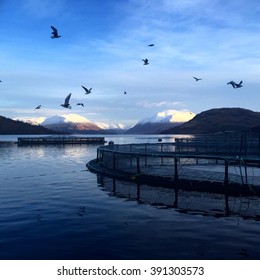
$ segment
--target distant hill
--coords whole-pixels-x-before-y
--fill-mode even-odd
[[[0,117],[0,134],[3,135],[25,134],[53,134],[57,133],[51,130],[50,130],[38,125],[37,126],[22,122],[23,121],[17,121],[1,116]]]
[[[240,131],[255,128],[256,130],[259,129],[260,123],[260,113],[252,111],[247,109],[239,108],[220,108],[218,109],[212,109],[202,112],[198,114],[191,120],[177,127],[173,127],[173,128],[162,131],[161,133],[170,134],[203,134],[220,132],[229,131]]]
[[[177,124],[171,123],[151,123],[147,122],[149,123],[137,123],[136,125],[125,132],[127,134],[157,134],[161,133],[161,131],[169,129],[175,126],[178,126],[184,123],[175,123]]]
[[[164,110],[166,111],[159,112],[155,115],[141,120],[134,126],[127,131],[125,132],[128,134],[159,134],[161,131],[169,129],[180,125],[193,118],[195,115],[194,113],[185,111],[168,110]]]

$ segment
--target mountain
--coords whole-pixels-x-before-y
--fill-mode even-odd
[[[8,135],[21,134],[54,134],[55,132],[51,130],[45,128],[39,125],[33,125],[19,121],[14,120],[1,116],[0,117],[0,134]]]
[[[105,134],[124,134],[127,130],[127,129],[124,124],[120,123],[116,124],[110,124],[98,122],[95,122],[95,124],[101,128]]]
[[[66,115],[59,115],[53,116],[44,120],[44,121],[40,124],[46,128],[61,132],[68,133],[79,133],[83,134],[94,133],[98,133],[102,132],[102,129],[98,126],[91,122],[87,119],[86,118],[79,115],[73,114],[68,114]]]
[[[229,131],[239,131],[246,130],[259,127],[260,123],[260,113],[252,111],[247,109],[239,108],[219,108],[207,110],[196,115],[193,119],[177,127],[168,129],[161,132],[167,134],[203,134],[220,132]]]
[[[167,110],[158,113],[152,117],[146,118],[140,121],[126,132],[128,134],[157,134],[164,130],[179,126],[187,121],[191,119],[196,115],[191,112],[181,111],[171,110]]]
[[[15,119],[23,122],[35,125],[41,125],[47,128],[54,129],[61,132],[70,133],[90,133],[113,134],[123,134],[127,130],[124,124],[120,123],[116,124],[109,124],[101,122],[91,122],[86,118],[80,115],[76,114],[67,114],[65,115],[57,115],[47,118],[43,117],[35,118],[21,118]]]
[[[37,125],[41,125],[41,123],[46,119],[43,117],[41,117],[36,119],[24,118],[12,118],[13,120],[18,121],[22,121],[22,122],[37,126]]]

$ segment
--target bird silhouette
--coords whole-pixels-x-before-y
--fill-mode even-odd
[[[92,89],[93,88],[87,89],[86,87],[82,86],[82,87],[85,91],[85,94],[90,94]]]
[[[203,80],[201,78],[193,77],[196,81]]]
[[[148,65],[149,63],[147,58],[141,60],[145,61],[144,62],[144,65]]]
[[[51,26],[52,30],[53,30],[52,34],[53,34],[51,37],[52,39],[61,37],[62,36],[58,35],[58,31],[55,27]]]
[[[67,108],[71,109],[71,107],[69,103],[70,98],[71,96],[71,92],[65,99],[64,104],[59,105],[65,107],[63,108]]]
[[[75,105],[82,105],[80,106],[84,107],[84,104],[82,103],[78,103]]]
[[[150,44],[147,46],[151,47],[155,45],[154,44]]]
[[[41,105],[39,105],[34,109],[37,110],[35,109],[40,109],[41,107]]]
[[[238,83],[236,83],[233,81],[228,82],[227,84],[231,84],[233,88],[236,88],[234,89],[239,88],[243,86],[242,83],[243,83],[242,80]]]
[[[127,93],[125,90],[124,92],[125,96]]]

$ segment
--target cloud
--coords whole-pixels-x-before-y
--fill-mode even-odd
[[[174,65],[193,67],[205,67],[209,69],[216,65],[221,64],[226,61],[233,62],[241,55],[246,58],[254,57],[258,51],[255,46],[259,45],[260,41],[255,34],[259,29],[259,22],[257,19],[257,12],[254,7],[255,1],[250,2],[250,6],[246,5],[242,5],[243,1],[234,2],[229,0],[225,2],[216,0],[179,0],[175,1],[169,0],[150,1],[144,0],[130,0],[129,16],[125,20],[125,27],[122,32],[126,32],[128,38],[137,38],[141,41],[147,41],[151,40],[156,44],[155,52],[157,60],[156,63],[159,61]]]
[[[144,101],[139,102],[135,105],[145,108],[149,108],[164,107],[174,107],[178,106],[179,107],[185,105],[181,102],[175,102],[165,101],[155,102],[151,102],[146,100]]]
[[[30,15],[38,18],[55,17],[56,17],[63,14],[64,13],[67,1],[65,0],[25,0],[23,3],[23,7],[24,11]]]

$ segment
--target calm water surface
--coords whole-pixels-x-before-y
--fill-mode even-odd
[[[228,198],[230,212],[228,216],[225,210],[227,200],[221,195],[179,191],[177,195],[174,190],[143,185],[139,186],[134,184],[97,176],[86,169],[86,163],[96,157],[96,145],[35,146],[19,147],[11,141],[16,141],[17,136],[0,136],[0,141],[9,141],[0,145],[0,200],[0,259],[260,259],[259,235],[260,231],[260,198]],[[158,142],[158,136],[140,136],[105,136],[107,141],[113,140],[116,144]],[[174,141],[173,137],[166,136],[163,141]]]

